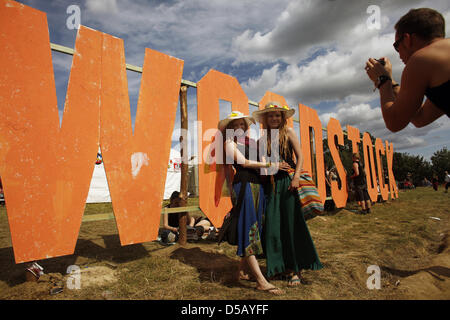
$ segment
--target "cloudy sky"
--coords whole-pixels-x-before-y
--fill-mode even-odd
[[[445,115],[431,125],[421,129],[410,126],[397,133],[391,133],[385,127],[381,114],[378,91],[374,92],[372,83],[367,77],[364,70],[365,61],[370,57],[388,57],[392,62],[394,79],[399,81],[404,66],[392,46],[394,39],[394,23],[411,8],[430,7],[441,12],[447,20],[446,34],[450,33],[450,5],[448,0],[398,0],[394,1],[334,0],[179,0],[171,1],[137,0],[22,0],[18,1],[47,13],[51,42],[73,48],[77,30],[68,28],[66,23],[73,12],[67,13],[69,5],[77,5],[80,9],[81,24],[123,39],[127,63],[142,67],[145,48],[150,48],[184,60],[183,79],[197,83],[211,68],[236,77],[251,101],[259,101],[266,91],[272,91],[285,97],[289,105],[298,111],[298,102],[316,109],[325,127],[330,117],[338,119],[343,127],[348,124],[394,143],[394,150],[422,156],[427,159],[436,151],[445,147],[450,148],[450,121]],[[59,109],[62,113],[72,57],[55,51],[53,57]],[[140,82],[140,74],[127,70],[131,113],[135,118]],[[189,120],[191,129],[197,116],[196,88],[189,88],[188,93]],[[231,110],[229,103],[221,102],[221,118]],[[192,140],[190,153],[195,152],[195,145]],[[179,128],[179,114],[175,126]],[[250,113],[257,108],[250,106]],[[173,140],[178,140],[175,132]]]

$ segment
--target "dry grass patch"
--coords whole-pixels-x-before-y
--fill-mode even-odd
[[[355,215],[356,207],[352,202],[345,208],[307,221],[324,268],[319,271],[305,271],[303,275],[312,281],[312,285],[288,288],[286,281],[276,280],[271,282],[287,291],[284,296],[275,296],[254,290],[256,283],[249,281],[237,281],[236,276],[239,260],[235,253],[237,248],[224,244],[205,241],[183,245],[164,246],[156,242],[121,247],[114,219],[82,223],[74,255],[40,261],[46,273],[60,275],[63,281],[67,280],[66,270],[69,265],[77,265],[84,271],[81,290],[64,289],[61,294],[49,295],[51,281],[36,283],[24,282],[24,264],[15,265],[13,256],[5,208],[0,206],[0,299],[205,299],[367,299],[450,299],[449,205],[450,195],[434,191],[430,188],[420,188],[401,193],[398,200],[375,204],[370,215]],[[369,265],[378,265],[381,269],[381,290],[369,290],[365,284],[369,276],[366,272]],[[113,212],[110,204],[86,205],[85,215]],[[189,205],[196,205],[199,200],[191,199]],[[265,262],[260,260],[264,272]],[[429,218],[437,216],[440,220]]]

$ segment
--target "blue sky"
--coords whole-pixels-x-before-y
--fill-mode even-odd
[[[284,96],[290,106],[298,110],[298,102],[316,109],[325,127],[330,117],[338,118],[344,128],[349,124],[380,138],[394,143],[394,151],[420,155],[427,159],[436,151],[445,147],[450,148],[450,121],[445,115],[429,126],[419,129],[410,126],[395,134],[387,130],[381,117],[378,92],[373,92],[373,88],[363,69],[366,60],[370,57],[386,56],[392,61],[394,79],[399,80],[404,66],[393,49],[394,35],[393,24],[411,8],[430,7],[440,11],[447,20],[447,35],[450,31],[450,4],[446,1],[398,0],[394,1],[286,0],[227,0],[154,1],[134,0],[21,0],[20,2],[47,13],[51,42],[73,48],[77,30],[67,29],[66,22],[70,15],[66,11],[70,5],[78,5],[81,13],[81,24],[123,39],[127,63],[142,66],[145,48],[150,48],[184,60],[183,79],[198,82],[211,68],[236,77],[251,101],[259,101],[268,90]],[[53,58],[59,111],[62,115],[72,56],[53,52]],[[135,117],[141,75],[127,70],[131,113]],[[188,95],[189,124],[191,128],[197,116],[196,88],[189,88]],[[371,5],[377,5],[380,10],[380,28],[371,28],[367,21],[372,14],[366,10]],[[229,103],[221,102],[221,118],[232,109]],[[194,137],[190,142],[190,155],[195,151]],[[180,127],[178,113],[175,127]],[[178,139],[175,134],[173,138],[175,144]],[[257,108],[250,106],[250,113]]]

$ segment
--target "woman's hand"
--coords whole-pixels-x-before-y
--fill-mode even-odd
[[[291,182],[289,188],[289,190],[295,192],[293,191],[297,191],[297,189],[300,185],[299,182],[299,178],[298,178],[294,176],[294,177]]]
[[[291,168],[289,164],[285,162],[281,162],[274,164],[277,166],[278,170],[286,171],[286,172]]]

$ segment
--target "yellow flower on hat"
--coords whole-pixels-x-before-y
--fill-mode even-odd
[[[261,122],[263,121],[262,117],[265,113],[270,112],[279,111],[283,112],[286,118],[287,119],[291,117],[292,117],[295,112],[295,109],[291,109],[288,105],[282,105],[280,102],[276,101],[271,101],[266,104],[263,109],[258,110],[253,112],[252,115],[257,122]]]
[[[219,130],[223,130],[231,121],[239,119],[244,119],[249,127],[251,124],[255,124],[255,120],[251,116],[247,115],[244,115],[242,112],[238,111],[233,111],[224,119],[219,121],[218,126]]]

